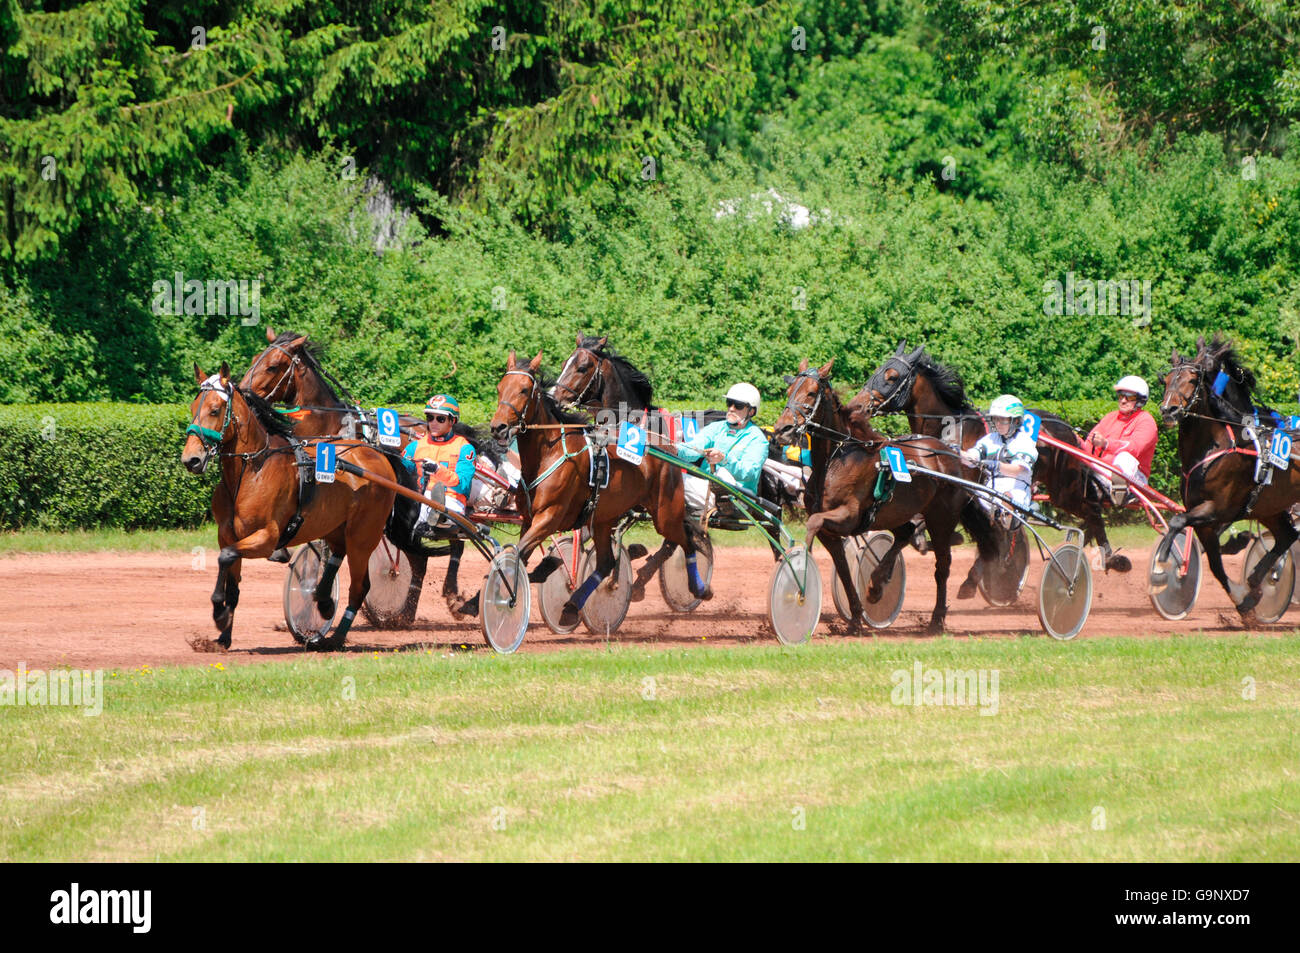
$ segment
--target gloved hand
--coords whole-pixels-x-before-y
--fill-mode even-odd
[[[975,450],[970,449],[960,451],[960,456],[964,464],[970,467],[974,467],[978,465],[979,461],[979,455]]]

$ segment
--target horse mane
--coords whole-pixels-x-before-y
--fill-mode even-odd
[[[497,447],[494,440],[490,439],[485,429],[466,424],[457,419],[452,428],[454,434],[464,437],[471,445],[478,456],[487,458],[496,466],[500,464],[504,456]]]
[[[322,370],[322,362],[325,356],[325,347],[320,343],[308,338],[298,350],[308,368],[314,372],[325,392],[332,401],[341,406],[345,405]],[[271,346],[285,346],[305,336],[293,331],[282,331],[276,338]]]
[[[1252,414],[1259,410],[1270,411],[1265,405],[1255,405],[1253,391],[1257,384],[1257,380],[1253,372],[1243,364],[1232,342],[1217,331],[1212,339],[1202,352],[1197,355],[1196,362],[1207,376],[1215,373],[1216,364],[1224,370],[1230,379],[1229,387],[1222,396],[1213,394],[1212,388],[1207,392],[1213,404],[1219,405],[1216,412],[1228,417],[1222,408],[1228,408],[1233,415]],[[1229,397],[1234,385],[1245,405],[1235,404]]]
[[[927,351],[922,351],[915,366],[917,373],[926,377],[940,397],[950,406],[961,412],[974,412],[975,408],[965,393],[963,379],[958,371],[937,361]]]
[[[288,439],[293,438],[296,423],[293,419],[276,411],[269,401],[255,394],[249,390],[240,388],[240,394],[253,412],[257,420],[270,434]]]
[[[606,344],[601,343],[601,338],[594,336],[583,336],[580,348],[590,350],[598,356],[609,360],[625,391],[631,393],[641,404],[642,408],[651,408],[653,386],[646,375],[636,367],[625,357]]]
[[[587,424],[591,422],[588,415],[579,411],[564,410],[550,393],[551,388],[555,385],[557,379],[543,368],[533,372],[540,392],[540,401],[543,406],[559,423],[572,424]],[[522,368],[527,368],[527,364],[523,364]]]

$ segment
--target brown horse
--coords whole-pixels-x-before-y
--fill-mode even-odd
[[[1275,470],[1268,486],[1254,481],[1258,455],[1254,442],[1243,433],[1247,427],[1257,427],[1259,418],[1268,418],[1268,408],[1254,406],[1251,392],[1256,383],[1252,371],[1242,366],[1230,343],[1217,336],[1208,344],[1200,337],[1196,357],[1188,359],[1173,351],[1170,371],[1164,377],[1165,394],[1160,406],[1163,422],[1178,427],[1178,446],[1183,477],[1181,494],[1187,512],[1171,517],[1166,542],[1185,526],[1192,526],[1204,548],[1211,571],[1229,595],[1243,619],[1254,622],[1252,612],[1262,596],[1261,584],[1266,574],[1298,537],[1288,511],[1300,498],[1300,470],[1292,459],[1285,471]],[[1273,545],[1248,577],[1246,589],[1229,581],[1223,567],[1219,533],[1229,523],[1247,518],[1256,519],[1272,533]]]
[[[682,547],[687,555],[689,588],[693,596],[705,599],[713,597],[694,569],[697,530],[687,518],[681,472],[677,468],[659,466],[649,455],[638,466],[609,453],[609,485],[599,490],[593,512],[587,515],[588,501],[593,495],[587,481],[594,448],[585,435],[590,426],[583,417],[563,411],[546,390],[552,384],[541,376],[541,352],[528,364],[517,363],[514,351],[510,352],[506,372],[498,385],[498,405],[490,426],[500,447],[517,438],[521,464],[520,509],[526,522],[517,549],[525,563],[538,544],[554,533],[568,531],[589,520],[598,564],[593,574],[580,585],[566,604],[562,624],[574,624],[580,608],[615,566],[612,538],[614,527],[627,512],[641,506],[650,514],[656,531],[670,542]],[[548,556],[529,577],[532,582],[542,582],[559,564]]]
[[[920,346],[908,353],[905,341],[899,343],[896,353],[878,368],[849,406],[872,416],[893,413],[905,414],[913,431],[942,439],[946,443],[967,450],[989,431],[983,416],[969,401],[959,372],[936,361]],[[1041,482],[1053,505],[1079,519],[1085,525],[1084,545],[1094,539],[1102,550],[1106,570],[1129,572],[1132,564],[1126,556],[1112,551],[1106,532],[1102,509],[1109,498],[1109,488],[1084,461],[1039,441],[1039,458],[1034,471],[1035,480]],[[1031,410],[1041,419],[1043,432],[1068,445],[1083,448],[1080,439],[1069,423],[1056,415],[1037,410]],[[983,562],[977,559],[959,591],[958,598],[973,597]]]
[[[230,647],[234,613],[238,602],[242,559],[267,557],[279,546],[325,538],[332,552],[315,592],[317,605],[323,617],[332,619],[335,608],[329,592],[344,556],[348,560],[350,579],[347,608],[331,639],[317,633],[306,641],[308,649],[340,648],[369,588],[368,561],[381,536],[393,505],[394,493],[360,477],[338,472],[333,483],[318,484],[311,502],[300,510],[298,468],[293,451],[292,424],[276,413],[267,402],[234,386],[226,363],[210,378],[194,365],[199,392],[190,407],[191,420],[180,462],[193,473],[202,473],[215,455],[222,460],[221,478],[214,492],[211,507],[217,525],[220,550],[216,585],[212,597],[214,621],[220,634],[217,640],[191,643],[198,650],[224,650]],[[382,475],[389,468],[384,456],[366,445],[339,445],[339,457]]]
[[[812,473],[805,491],[809,551],[815,537],[826,546],[849,601],[853,628],[858,627],[863,610],[843,546],[844,539],[878,529],[891,531],[895,540],[872,574],[867,600],[875,603],[893,571],[895,557],[913,538],[915,517],[923,515],[929,527],[935,555],[936,600],[927,631],[935,635],[943,630],[947,608],[947,582],[950,571],[953,532],[971,495],[965,490],[919,474],[910,482],[896,482],[883,500],[876,494],[882,475],[881,455],[886,446],[898,446],[911,467],[918,466],[960,477],[961,466],[954,453],[936,439],[925,436],[890,439],[872,429],[864,416],[852,414],[830,385],[833,361],[820,368],[810,368],[806,358],[789,382],[786,405],[776,423],[776,440],[790,446],[806,432],[811,437]],[[974,515],[971,528],[982,554],[995,547],[992,522]]]

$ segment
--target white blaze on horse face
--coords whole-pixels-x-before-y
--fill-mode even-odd
[[[219,373],[215,373],[204,381],[200,387],[200,391],[214,391],[224,401],[229,401],[229,393],[223,384]]]

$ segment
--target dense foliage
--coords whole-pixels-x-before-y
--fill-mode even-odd
[[[858,385],[903,336],[958,367],[978,399],[1011,390],[1031,401],[1105,397],[1117,376],[1138,372],[1154,382],[1172,350],[1220,328],[1236,338],[1268,402],[1290,402],[1300,384],[1300,154],[1286,124],[1297,117],[1295,43],[1265,39],[1296,31],[1293,8],[1264,2],[1120,3],[1002,6],[959,0],[834,0],[830,3],[576,4],[334,4],[273,0],[192,9],[109,0],[37,10],[28,0],[0,0],[0,178],[8,261],[0,263],[0,401],[183,401],[192,395],[191,362],[245,364],[264,346],[266,325],[309,333],[328,347],[327,365],[367,402],[411,402],[444,388],[472,401],[490,401],[510,347],[560,363],[578,330],[600,332],[650,374],[663,401],[708,400],[736,377],[751,378],[771,401],[800,357],[833,358],[843,387]],[[186,282],[261,281],[257,315],[231,315],[156,290]],[[1149,285],[1149,307],[1115,315],[1051,289],[1135,280]],[[1121,123],[1124,135],[1104,139],[1068,109],[1105,99],[1102,129]],[[50,141],[77,160],[46,183],[39,174]],[[216,21],[203,49],[187,48],[190,24]],[[1094,20],[1107,28],[1104,51],[1092,47]],[[505,24],[505,49],[492,49],[495,24]]]

